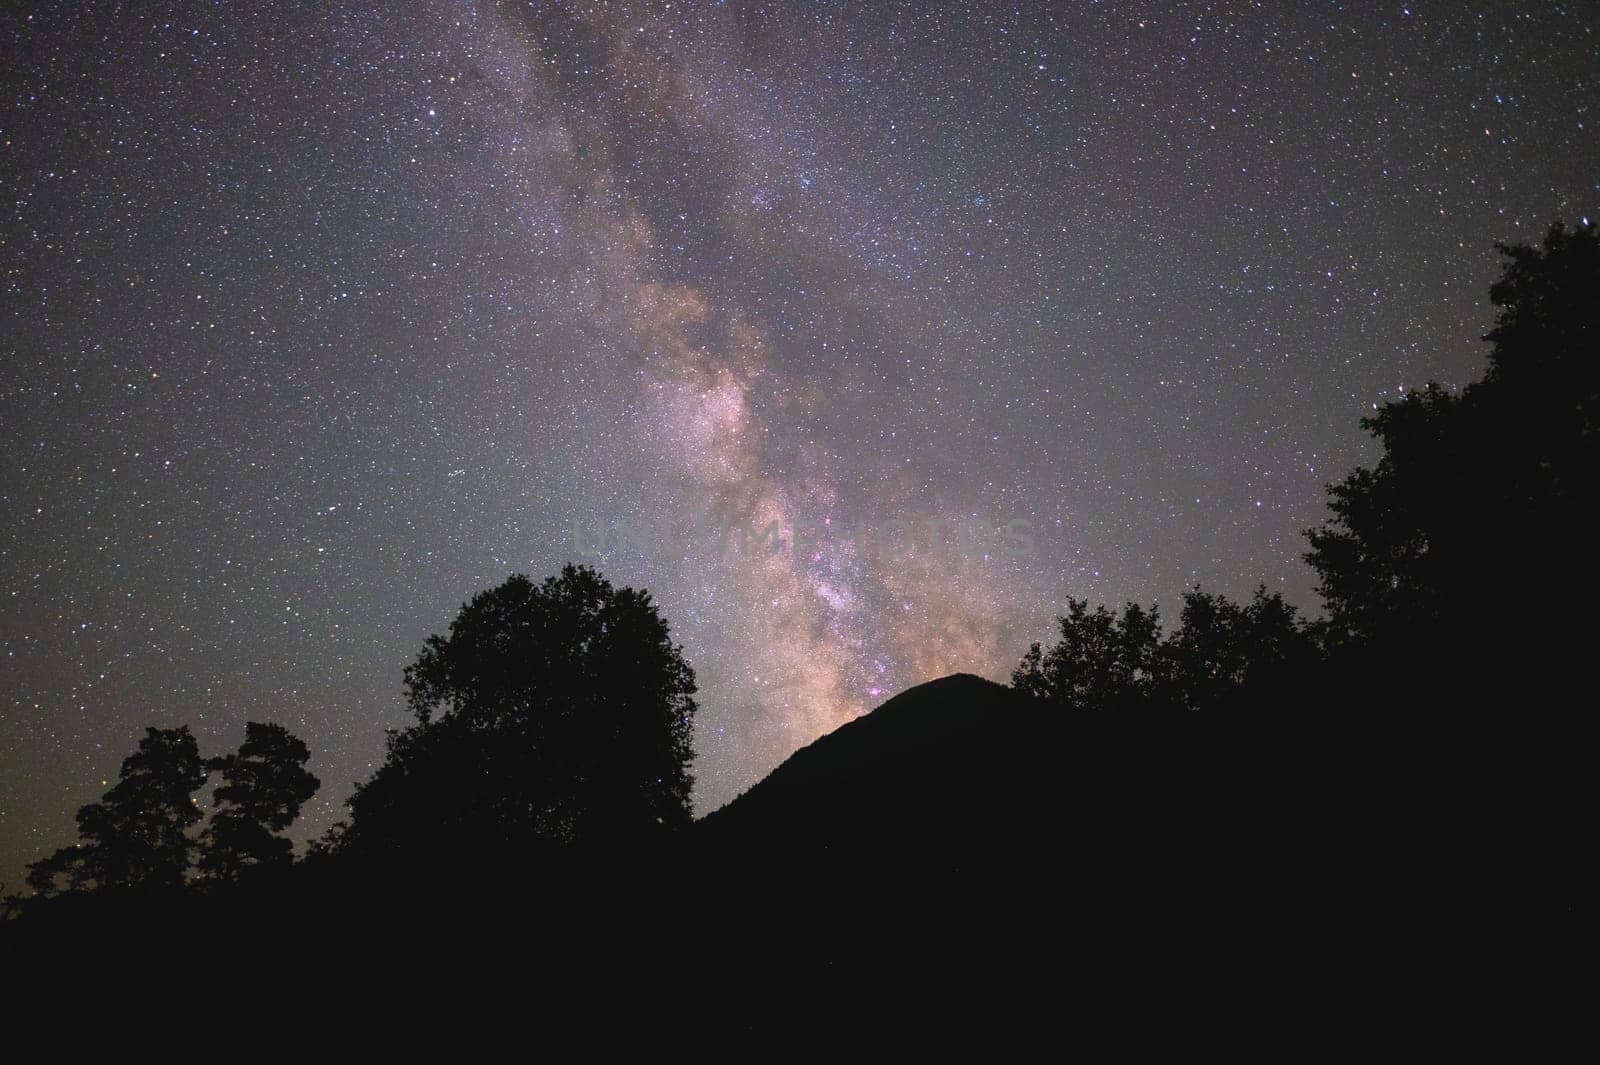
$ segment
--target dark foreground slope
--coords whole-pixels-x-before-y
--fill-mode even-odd
[[[1070,897],[1104,915],[1105,908],[1141,907],[1159,898],[1166,913],[1215,904],[1220,887],[1266,866],[1298,861],[1299,844],[1334,831],[1325,794],[1315,785],[1320,758],[1266,715],[1063,714],[989,681],[963,673],[913,688],[796,753],[768,777],[696,826],[693,852],[697,867],[769,876],[779,885],[808,884],[827,895],[828,883],[894,891],[914,884],[914,897],[936,905],[940,895],[1065,905]]]
[[[815,859],[817,851],[846,853],[853,859],[919,854],[961,864],[970,849],[1029,812],[1016,802],[1039,798],[1036,783],[1008,770],[1044,724],[1044,714],[1008,688],[969,674],[957,674],[913,688],[800,750],[736,800],[707,816],[695,827],[705,846],[721,851]]]
[[[1270,863],[1280,870],[1313,838],[1326,847],[1334,830],[1322,816],[1305,757],[1260,724],[1225,715],[1063,714],[974,675],[954,675],[909,690],[794,754],[767,778],[681,836],[637,846],[582,850],[515,845],[455,852],[414,849],[378,866],[325,857],[248,888],[158,899],[96,897],[58,900],[23,921],[36,936],[134,928],[215,938],[245,929],[258,936],[288,929],[315,943],[366,930],[425,935],[444,928],[494,937],[534,928],[543,944],[569,935],[575,944],[627,943],[670,913],[673,925],[692,925],[704,950],[747,949],[752,928],[775,932],[774,912],[845,942],[862,930],[857,922],[936,920],[948,930],[1016,919],[1037,936],[1068,915],[1080,928],[1132,913],[1143,927],[1238,899],[1237,885]]]
[[[1457,760],[1420,757],[1438,742],[1376,723],[1393,713],[1312,713],[1276,698],[1217,714],[1060,713],[979,678],[960,674],[914,688],[798,752],[748,792],[667,845],[602,852],[517,849],[460,859],[419,852],[383,869],[313,862],[247,889],[196,896],[63,899],[0,933],[0,956],[69,966],[148,965],[152,959],[236,958],[245,943],[249,979],[302,979],[308,971],[363,972],[363,979],[438,982],[479,995],[482,973],[518,973],[510,987],[547,1021],[649,1042],[662,1032],[639,1017],[694,1018],[710,1036],[805,1024],[939,1032],[979,1026],[990,1041],[1016,1030],[1066,1037],[1107,1022],[1121,1045],[1191,1041],[1208,1027],[1279,1048],[1384,1028],[1399,1011],[1414,1022],[1488,970],[1527,972],[1530,958],[1571,938],[1547,918],[1567,912],[1559,898],[1508,894],[1491,832],[1463,811]]]
[[[1006,920],[1068,920],[1077,936],[1110,923],[1141,931],[1229,926],[1242,936],[1281,927],[1336,936],[1340,928],[1395,929],[1410,937],[1445,934],[1498,909],[1527,930],[1567,920],[1566,882],[1530,845],[1557,811],[1529,819],[1505,782],[1529,776],[1496,754],[1512,750],[1505,728],[1485,735],[1441,714],[1423,712],[1421,696],[1344,672],[1317,670],[1213,713],[1061,712],[971,675],[956,675],[913,688],[796,753],[767,778],[694,827],[693,866],[715,883],[756,882],[770,895],[804,894],[814,907],[849,906],[867,898],[890,899],[899,910],[944,913],[982,903]]]

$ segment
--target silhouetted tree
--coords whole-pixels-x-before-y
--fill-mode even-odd
[[[127,888],[171,888],[183,885],[193,844],[187,830],[202,818],[192,795],[205,783],[206,769],[188,727],[173,729],[148,728],[136,751],[123,761],[118,781],[99,802],[80,807],[76,816],[81,842],[29,866],[28,884],[43,896],[60,892],[63,877],[70,889]]]
[[[1087,601],[1068,598],[1067,613],[1058,618],[1060,640],[1047,651],[1034,643],[1012,676],[1012,684],[1018,691],[1072,710],[1110,709],[1140,703],[1151,694],[1159,662],[1160,623],[1158,611],[1128,602],[1120,616],[1102,604],[1090,613]]]
[[[1308,560],[1319,575],[1329,642],[1336,646],[1379,644],[1414,646],[1419,636],[1468,642],[1480,650],[1505,637],[1510,626],[1486,624],[1492,612],[1513,602],[1546,621],[1537,643],[1571,636],[1565,621],[1597,586],[1590,517],[1600,497],[1600,239],[1593,224],[1574,230],[1556,224],[1539,247],[1499,246],[1507,265],[1489,293],[1497,311],[1487,374],[1457,394],[1434,385],[1386,405],[1362,424],[1383,443],[1383,456],[1373,469],[1359,469],[1330,489],[1331,523],[1310,532]]]
[[[1184,594],[1179,626],[1161,647],[1160,698],[1173,705],[1190,710],[1213,708],[1234,699],[1248,683],[1281,682],[1316,661],[1318,648],[1311,634],[1300,621],[1294,607],[1261,586],[1248,604],[1240,604],[1225,596],[1194,589]]]
[[[1205,709],[1234,699],[1249,681],[1280,683],[1317,660],[1317,643],[1292,606],[1262,586],[1246,605],[1196,588],[1184,594],[1179,628],[1162,640],[1158,610],[1129,602],[1120,615],[1102,605],[1090,612],[1086,601],[1069,599],[1067,613],[1059,618],[1060,640],[1047,650],[1034,643],[1012,676],[1012,686],[1022,693],[1070,709]]]
[[[1332,524],[1308,533],[1311,549],[1306,558],[1320,577],[1319,590],[1326,606],[1329,636],[1336,645],[1355,639],[1397,638],[1437,621],[1444,606],[1436,598],[1448,576],[1452,544],[1475,536],[1462,526],[1471,522],[1476,496],[1472,479],[1478,474],[1470,455],[1461,454],[1461,399],[1434,385],[1385,406],[1361,423],[1384,443],[1385,456],[1374,470],[1358,469],[1329,489]]]
[[[406,845],[453,849],[629,838],[685,827],[691,820],[690,805],[694,676],[647,592],[615,588],[590,568],[570,566],[538,586],[520,574],[474,597],[456,616],[446,636],[432,636],[405,674],[406,695],[417,724],[390,734],[386,763],[350,800],[352,818],[332,845],[348,854]]]
[[[236,753],[208,761],[207,768],[223,778],[213,797],[218,804],[200,841],[199,870],[210,880],[234,881],[256,869],[281,868],[291,864],[292,844],[279,833],[295,821],[304,802],[316,791],[320,781],[303,767],[311,755],[305,744],[280,725],[248,722],[245,741]]]

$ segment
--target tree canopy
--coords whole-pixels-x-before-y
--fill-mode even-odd
[[[1474,627],[1485,609],[1520,601],[1536,617],[1565,609],[1578,587],[1594,588],[1596,566],[1588,520],[1596,499],[1600,451],[1600,240],[1592,223],[1573,230],[1557,223],[1538,246],[1500,246],[1506,267],[1489,292],[1496,311],[1487,373],[1457,393],[1434,384],[1382,407],[1362,425],[1383,443],[1383,456],[1373,469],[1358,469],[1329,489],[1332,521],[1309,532],[1309,562],[1319,576],[1330,644],[1412,643],[1419,635],[1442,629],[1461,637],[1467,618]]]
[[[194,844],[187,831],[203,817],[192,796],[206,781],[206,770],[195,740],[187,727],[172,729],[148,728],[135,751],[123,761],[118,780],[99,802],[80,807],[76,817],[81,841],[31,865],[27,882],[38,893],[48,895],[60,891],[63,877],[72,889],[119,888],[169,888],[182,886]]]
[[[1273,677],[1315,658],[1315,640],[1292,606],[1262,586],[1246,604],[1196,588],[1184,593],[1179,627],[1163,640],[1158,609],[1129,602],[1120,613],[1101,605],[1091,611],[1086,600],[1069,599],[1066,613],[1058,619],[1059,640],[1047,650],[1035,643],[1014,672],[1011,684],[1023,693],[1068,710],[1203,709],[1219,706],[1234,698],[1247,681]]]
[[[400,847],[456,849],[481,844],[531,846],[629,838],[686,827],[690,820],[694,675],[648,593],[614,586],[588,567],[569,566],[540,585],[519,574],[475,596],[459,610],[446,635],[433,635],[404,673],[405,690],[416,724],[390,734],[386,761],[350,800],[351,822],[337,837],[337,849],[358,852]]]
[[[280,833],[295,821],[304,802],[317,790],[320,781],[303,767],[311,755],[305,744],[280,725],[248,722],[245,741],[236,753],[208,761],[207,768],[224,780],[213,795],[217,805],[201,841],[199,868],[206,877],[218,880],[236,880],[256,869],[282,868],[292,862],[292,844]]]
[[[309,757],[307,746],[280,725],[248,722],[245,742],[234,755],[202,759],[197,742],[187,726],[170,729],[148,728],[135,751],[123,761],[117,783],[97,802],[82,806],[76,814],[80,841],[30,865],[27,883],[40,896],[110,890],[170,891],[184,887],[196,867],[208,883],[233,882],[255,868],[284,868],[292,862],[292,844],[279,834],[297,818],[302,804],[316,789],[319,781],[302,767]],[[205,816],[195,794],[215,772],[224,780],[215,794],[216,807],[203,833],[192,832]]]

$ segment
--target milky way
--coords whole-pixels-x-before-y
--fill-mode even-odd
[[[31,4],[0,14],[0,505],[0,595],[0,881],[72,837],[72,810],[97,796],[144,725],[190,724],[212,754],[238,744],[246,720],[278,720],[307,739],[324,786],[296,833],[325,829],[403,719],[399,670],[466,597],[518,570],[542,577],[575,560],[654,593],[700,678],[696,808],[719,806],[808,741],[909,685],[960,669],[1002,679],[1068,596],[1171,604],[1193,583],[1240,596],[1261,582],[1316,610],[1301,531],[1322,519],[1322,485],[1373,454],[1357,420],[1399,390],[1477,373],[1497,240],[1532,240],[1550,221],[1600,212],[1596,10],[1591,4],[348,4]]]

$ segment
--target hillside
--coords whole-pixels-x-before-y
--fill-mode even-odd
[[[912,688],[796,752],[773,772],[735,800],[704,818],[696,828],[705,836],[759,846],[881,841],[882,834],[918,837],[947,831],[952,821],[963,824],[997,803],[999,794],[972,795],[975,783],[988,791],[996,786],[993,760],[1011,739],[1039,729],[1041,711],[1005,687],[969,674],[956,674]]]
[[[1211,719],[1202,730],[1192,714],[1139,720],[1126,715],[1061,714],[981,677],[960,673],[912,688],[800,750],[750,790],[696,824],[699,847],[715,863],[765,864],[788,869],[981,871],[987,879],[1055,870],[1064,859],[1092,863],[1103,878],[1189,859],[1201,848],[1214,860],[1244,844],[1256,823],[1275,815],[1271,804],[1247,806],[1247,793],[1273,772],[1259,766],[1243,777],[1235,763],[1242,751],[1227,722]]]

